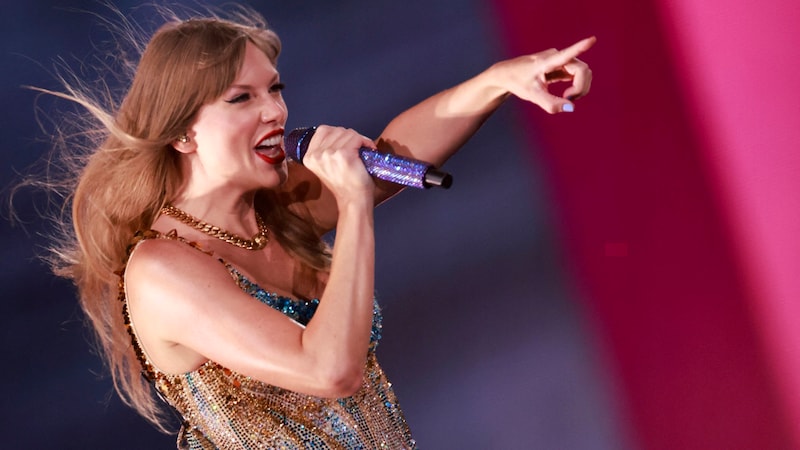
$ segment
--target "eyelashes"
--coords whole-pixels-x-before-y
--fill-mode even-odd
[[[251,97],[249,93],[245,93],[236,96],[231,99],[225,101],[228,103],[232,104],[241,103],[246,101],[250,99],[250,97]]]
[[[250,100],[252,97],[250,93],[244,92],[246,93],[239,94],[228,100],[224,100],[228,103],[233,104],[241,103]],[[287,86],[283,83],[277,83],[269,87],[269,93],[279,93],[285,89]]]

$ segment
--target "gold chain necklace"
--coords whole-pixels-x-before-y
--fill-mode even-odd
[[[260,215],[256,211],[255,215],[259,230],[257,234],[250,239],[246,239],[202,221],[191,215],[167,203],[160,211],[161,213],[174,218],[204,233],[236,246],[250,250],[261,250],[266,246],[269,240],[268,234],[269,232]]]

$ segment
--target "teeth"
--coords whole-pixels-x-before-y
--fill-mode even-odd
[[[274,135],[263,140],[256,146],[259,147],[269,147],[276,146],[280,144],[282,140],[282,136],[280,135]]]

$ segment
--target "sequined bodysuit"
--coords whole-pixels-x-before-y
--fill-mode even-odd
[[[362,385],[352,397],[336,399],[321,398],[302,394],[264,383],[232,371],[212,361],[207,362],[194,371],[177,375],[160,372],[150,362],[142,351],[129,315],[123,282],[120,282],[120,298],[133,345],[147,378],[151,380],[160,396],[179,412],[184,420],[178,439],[178,448],[198,449],[412,449],[416,447],[390,384],[375,357],[375,349],[379,342],[382,316],[376,302],[374,307],[371,339]],[[232,266],[222,261],[239,287],[257,300],[280,311],[292,319],[304,325],[311,321],[319,300],[301,301],[269,293],[249,280]],[[174,232],[164,235],[154,231],[137,234],[128,254],[144,239],[159,238],[173,239],[198,247],[176,236]]]

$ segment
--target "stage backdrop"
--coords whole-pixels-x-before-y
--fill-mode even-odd
[[[800,448],[800,334],[796,325],[800,284],[797,275],[800,240],[796,232],[800,223],[800,158],[797,151],[800,140],[800,89],[792,78],[798,68],[800,4],[788,0],[771,3],[767,9],[745,1],[572,1],[568,11],[556,2],[495,1],[510,54],[524,52],[541,39],[568,41],[587,31],[600,39],[590,58],[596,73],[592,100],[578,106],[581,116],[548,122],[527,107],[523,114],[541,126],[535,138],[547,143],[542,147],[559,219],[562,243],[585,305],[613,362],[621,402],[636,446],[648,449],[769,449]]]

